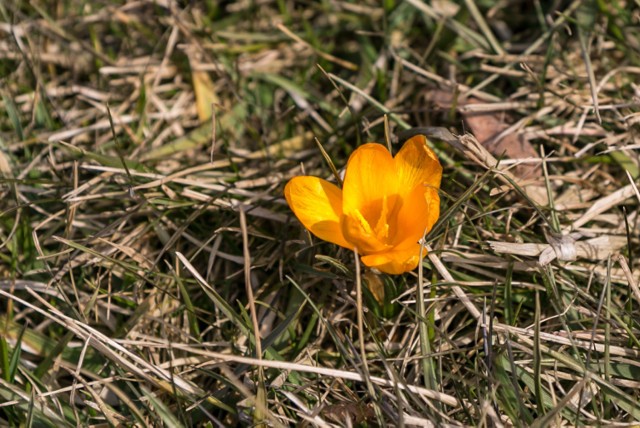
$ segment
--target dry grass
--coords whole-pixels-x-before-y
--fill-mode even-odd
[[[401,426],[478,425],[482,426],[629,425],[640,423],[640,349],[639,180],[640,8],[633,1],[432,1],[272,1],[210,2],[62,0],[0,3],[0,197],[0,423],[15,426],[81,426],[378,425]],[[352,254],[311,237],[292,216],[281,195],[287,179],[302,173],[333,176],[314,138],[339,169],[358,143],[385,140],[385,116],[393,145],[415,132],[427,132],[444,165],[441,220],[427,238],[429,254],[419,272],[389,278],[358,269]]]

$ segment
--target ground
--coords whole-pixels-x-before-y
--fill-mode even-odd
[[[338,1],[249,0],[245,1],[36,1],[0,2],[0,424],[12,426],[345,426],[485,426],[632,425],[640,423],[640,322],[639,205],[640,7],[637,1],[396,0]],[[362,266],[354,252],[317,239],[300,224],[283,198],[283,186],[294,176],[311,175],[337,181],[351,153],[365,142],[380,142],[396,153],[406,139],[424,133],[443,166],[440,219],[422,241],[427,255],[419,268],[401,275],[385,275]]]

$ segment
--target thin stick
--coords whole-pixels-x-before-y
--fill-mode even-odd
[[[217,121],[215,104],[212,102],[211,109],[212,114],[211,118],[212,132],[212,137],[210,153],[210,163],[214,163],[214,154],[216,150],[217,146]]]
[[[251,262],[249,249],[247,225],[246,220],[246,215],[244,210],[244,206],[241,205],[239,210],[240,216],[240,222],[243,244],[244,268],[244,273],[245,285],[247,294],[251,319],[253,325],[256,354],[258,360],[262,360],[262,349],[261,338],[251,280]],[[260,421],[263,417],[261,410],[267,409],[265,388],[264,375],[264,370],[262,366],[257,366],[258,376],[258,384],[256,398],[257,404],[254,416],[255,422]]]
[[[287,27],[280,23],[275,27],[277,28],[286,35],[295,41],[308,47],[314,51],[318,55],[328,61],[339,65],[347,69],[354,71],[358,69],[357,65],[351,62],[347,61],[325,52],[319,50],[307,42],[287,28]]]
[[[370,380],[370,375],[366,353],[365,344],[364,323],[363,310],[362,285],[359,256],[357,248],[354,248],[355,263],[356,281],[357,324],[358,328],[359,344],[362,362],[362,369],[363,377],[367,385],[367,388],[372,399],[376,399],[375,390],[371,381]]]
[[[388,149],[391,154],[392,152],[391,141],[390,134],[391,136],[390,128],[389,119],[387,114],[384,114],[384,129],[385,141]]]
[[[460,286],[452,285],[452,290],[475,319],[480,320],[481,316],[481,312],[473,303],[462,289]],[[442,262],[433,252],[430,246],[425,245],[425,248],[428,252],[428,257],[436,269],[445,280],[451,284],[455,284],[456,282]]]

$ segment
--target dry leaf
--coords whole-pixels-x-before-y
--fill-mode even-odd
[[[471,132],[486,149],[497,158],[506,157],[512,159],[537,158],[538,154],[532,145],[521,134],[511,133],[503,137],[499,135],[509,127],[508,116],[502,111],[468,111],[462,108],[460,112]],[[541,176],[541,169],[540,164],[522,164],[513,168],[514,175],[521,179],[533,179]],[[440,91],[431,91],[428,96],[428,100],[443,108],[450,108],[454,100],[452,92]],[[472,104],[484,104],[484,102],[474,98],[458,99],[457,108]]]
[[[384,284],[382,280],[379,275],[374,273],[371,271],[367,271],[364,275],[365,280],[368,288],[373,295],[377,302],[382,305],[384,304],[384,299],[385,293],[384,288]]]
[[[201,122],[206,122],[212,117],[213,109],[213,104],[217,104],[219,103],[214,84],[207,71],[203,71],[199,67],[201,63],[199,55],[191,49],[184,49],[188,56],[190,65],[192,72],[192,79],[196,100],[196,105],[198,117]]]
[[[539,256],[539,264],[543,266],[557,258],[562,261],[570,261],[578,259],[605,260],[608,256],[621,250],[627,243],[626,237],[606,235],[582,241],[577,241],[573,235],[564,235],[559,238],[555,238],[548,237],[549,244],[516,243],[490,241],[488,242],[492,249],[498,253],[519,255],[522,256]]]

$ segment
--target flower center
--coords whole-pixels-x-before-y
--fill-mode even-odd
[[[386,195],[381,199],[370,202],[361,208],[345,214],[343,220],[343,231],[345,238],[354,244],[362,254],[370,254],[385,251],[391,248],[397,227],[392,220],[397,216],[397,212],[400,204],[398,195]]]

